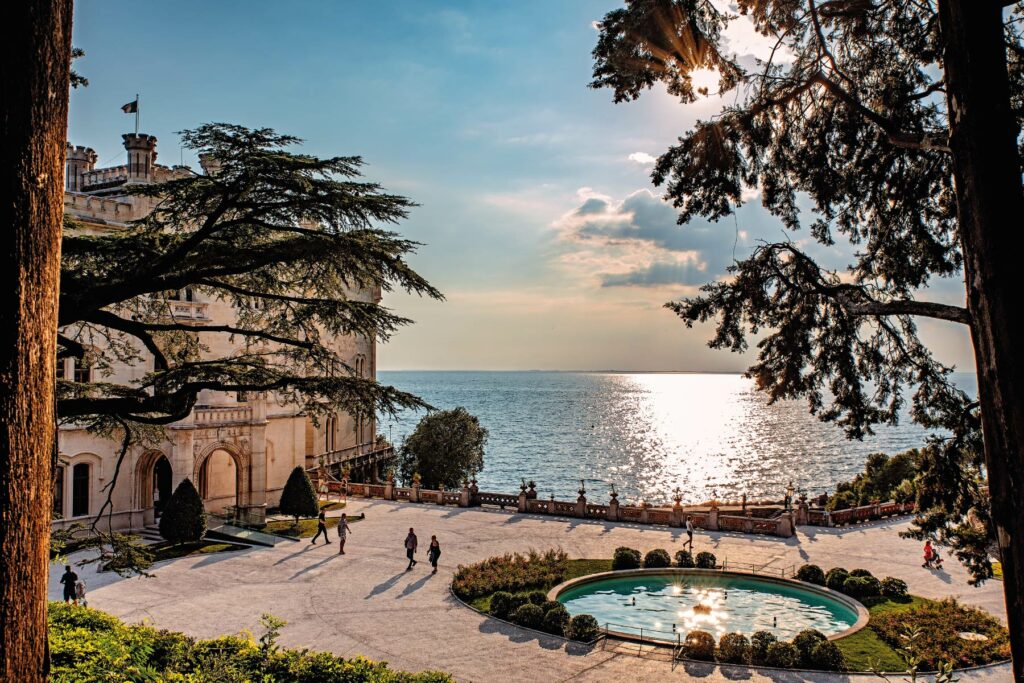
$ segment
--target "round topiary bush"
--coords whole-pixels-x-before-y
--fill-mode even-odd
[[[908,597],[908,587],[905,581],[894,577],[886,577],[880,582],[881,594],[891,599],[902,599]]]
[[[612,563],[612,570],[621,570],[636,569],[640,567],[641,563],[641,555],[638,550],[626,547],[618,547],[614,552]]]
[[[794,668],[799,664],[800,660],[799,652],[794,644],[787,642],[774,642],[767,648],[766,665],[778,668]]]
[[[592,615],[586,614],[581,614],[572,617],[565,634],[573,640],[590,643],[598,637],[600,631],[600,627],[597,621]]]
[[[719,639],[718,657],[719,661],[727,663],[740,664],[746,664],[750,661],[751,653],[751,647],[750,642],[747,637],[739,633],[726,633]]]
[[[794,637],[792,642],[796,647],[799,653],[800,663],[804,668],[812,668],[812,653],[814,649],[818,644],[827,640],[826,636],[822,633],[814,629],[805,629],[799,633]]]
[[[712,553],[705,551],[697,554],[695,562],[697,568],[714,569],[717,565],[717,557]]]
[[[838,567],[829,570],[829,571],[826,575],[826,582],[825,584],[829,589],[842,592],[845,580],[849,577],[849,573],[843,568]]]
[[[540,630],[543,624],[544,614],[543,610],[537,605],[528,603],[517,608],[511,615],[512,622],[520,626],[537,630]]]
[[[564,607],[561,603],[556,600],[547,600],[541,605],[542,611],[546,614],[551,610],[560,607]]]
[[[677,567],[684,568],[692,568],[696,566],[692,553],[687,550],[680,550],[675,553],[675,563]]]
[[[570,616],[566,608],[562,604],[557,604],[557,606],[547,610],[544,614],[542,624],[542,628],[545,632],[560,636],[563,636],[570,621]]]
[[[817,644],[811,652],[810,661],[811,668],[828,671],[844,671],[847,667],[845,657],[839,647],[832,641],[826,640]]]
[[[803,564],[797,571],[795,576],[799,580],[824,587],[826,578],[823,570],[818,565],[810,564]]]
[[[752,634],[751,639],[751,648],[750,657],[751,663],[758,665],[762,665],[766,664],[768,650],[771,645],[777,642],[777,637],[771,632],[762,630]]]
[[[545,604],[547,601],[547,595],[543,591],[530,591],[526,596],[526,601],[531,604],[540,606]]]
[[[490,603],[488,613],[493,616],[500,619],[507,620],[513,608],[513,597],[509,592],[499,591],[493,594],[490,599]]]
[[[690,631],[682,645],[682,655],[691,659],[706,661],[714,661],[715,647],[715,640],[712,634],[701,630]]]
[[[199,541],[206,534],[206,515],[202,499],[190,479],[186,478],[175,489],[165,507],[159,523],[159,533],[163,538],[172,543],[178,544]]]
[[[873,579],[873,575],[870,571],[861,568],[857,568],[849,571],[849,575],[859,577],[872,577]]]
[[[656,549],[648,551],[644,557],[643,564],[644,568],[665,568],[671,566],[671,558],[668,552],[663,549]]]
[[[857,576],[849,576],[843,584],[842,592],[854,598],[865,598],[874,595],[878,595],[880,588],[872,584],[872,579],[867,577]]]

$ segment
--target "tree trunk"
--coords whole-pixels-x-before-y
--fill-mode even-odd
[[[0,307],[0,680],[27,683],[45,680],[47,671],[46,625],[49,533],[52,502],[51,460],[53,453],[56,326],[71,44],[72,0],[21,0],[6,4],[0,108],[1,171],[4,187],[0,199],[0,288],[7,300]]]
[[[1001,3],[972,0],[942,0],[939,5],[956,191],[969,308],[972,318],[972,331],[993,516],[1004,574],[1004,588],[1015,681],[1024,681],[1024,510],[1020,507],[1024,496],[1024,326],[1020,313],[1019,231],[1024,209],[1020,160],[1017,145],[1018,127],[1011,113]]]

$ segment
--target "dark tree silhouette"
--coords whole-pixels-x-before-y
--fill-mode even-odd
[[[440,487],[453,488],[460,486],[463,481],[483,469],[484,461],[484,449],[488,436],[488,430],[480,424],[478,418],[472,415],[463,406],[451,410],[431,412],[423,417],[412,434],[406,439],[399,456],[400,475],[404,481],[410,481],[414,474],[420,474],[424,487],[431,489]]]
[[[281,514],[294,516],[296,526],[300,517],[317,517],[320,509],[318,496],[307,474],[301,466],[297,466],[292,471],[282,491],[279,506]]]
[[[200,541],[207,531],[206,515],[202,499],[190,479],[186,478],[176,488],[164,509],[159,522],[159,534],[168,541],[177,544]]]

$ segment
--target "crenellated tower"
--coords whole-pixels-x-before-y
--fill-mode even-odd
[[[65,186],[67,191],[76,192],[81,192],[84,184],[83,175],[94,169],[97,159],[97,154],[92,148],[81,146],[75,146],[68,143],[66,147],[66,165]]]
[[[151,182],[155,168],[157,137],[146,134],[123,134],[124,146],[127,152],[128,183],[142,183]]]

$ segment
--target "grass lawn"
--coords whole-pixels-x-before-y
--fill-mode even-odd
[[[288,520],[276,520],[268,522],[265,531],[285,536],[303,538],[311,538],[317,532],[317,519],[300,519],[296,527],[293,519]],[[327,517],[326,522],[328,529],[334,529],[341,517]],[[362,520],[365,516],[361,514],[357,516],[349,516],[347,521],[351,524]]]
[[[165,541],[146,546],[153,554],[153,562],[201,554],[207,554],[221,552],[230,552],[245,549],[240,546],[223,543],[213,540],[204,539],[199,541],[186,543],[178,545]]]
[[[896,650],[882,640],[868,625],[856,633],[835,641],[837,645],[846,657],[849,670],[866,671],[876,667],[883,671],[905,671],[906,664]],[[869,610],[871,619],[887,614],[909,610],[915,606],[931,602],[923,597],[911,596],[903,601],[895,601],[884,598],[866,599],[862,601]]]
[[[566,581],[583,576],[602,572],[611,571],[611,559],[569,559],[564,581]],[[469,604],[473,607],[484,612],[488,612],[490,607],[490,594],[472,600]],[[538,590],[548,591],[554,584],[522,591],[515,594],[526,594]]]

